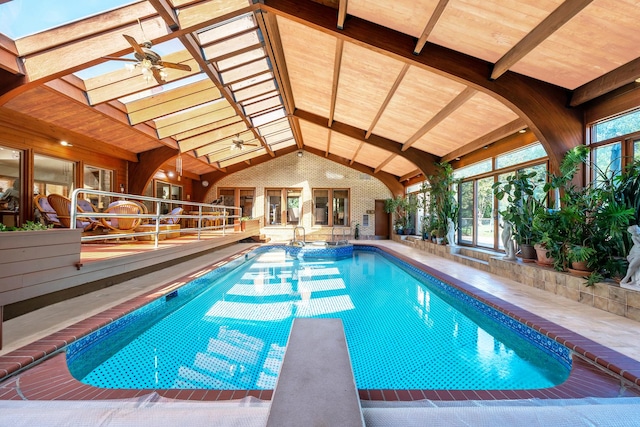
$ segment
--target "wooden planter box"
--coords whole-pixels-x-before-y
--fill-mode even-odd
[[[39,231],[13,231],[0,233],[0,302],[4,305],[21,300],[24,294],[31,296],[31,292],[26,292],[26,288],[40,281],[35,277],[45,277],[49,280],[54,280],[60,276],[68,275],[69,268],[75,270],[80,262],[81,240],[82,229],[52,229]]]

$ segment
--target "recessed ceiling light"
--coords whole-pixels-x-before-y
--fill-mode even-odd
[[[522,130],[521,128],[518,132],[521,134],[525,133],[526,131],[526,130],[524,127]]]
[[[69,142],[62,140],[64,141],[60,141],[60,145],[65,146],[72,146],[72,144],[68,143]]]

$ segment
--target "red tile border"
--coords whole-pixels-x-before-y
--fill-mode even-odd
[[[533,390],[394,390],[362,389],[358,391],[361,400],[407,401],[428,399],[435,400],[469,400],[540,399],[554,399],[596,397],[640,396],[640,362],[619,353],[474,287],[385,247],[375,247],[435,276],[446,283],[537,330],[574,351],[572,371],[565,382],[555,387]],[[0,400],[22,399],[35,400],[85,400],[133,398],[155,392],[164,397],[183,400],[208,401],[238,399],[249,396],[264,400],[271,400],[274,390],[208,390],[192,389],[170,390],[119,390],[101,389],[83,384],[73,378],[68,370],[63,350],[66,345],[90,333],[116,319],[171,291],[166,284],[153,290],[92,317],[79,322],[33,343],[0,357]],[[257,244],[206,268],[215,268],[256,248]],[[621,390],[621,380],[605,372],[602,368],[621,376],[631,385],[635,384],[638,388],[628,388]],[[174,282],[190,281],[194,273],[190,272]]]

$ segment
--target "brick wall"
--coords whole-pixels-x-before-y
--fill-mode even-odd
[[[363,216],[367,210],[375,210],[375,200],[392,197],[390,190],[376,178],[304,151],[303,157],[299,157],[294,153],[276,158],[268,162],[230,175],[219,181],[209,193],[207,202],[211,202],[217,196],[219,187],[254,187],[256,196],[252,217],[261,218],[261,225],[265,225],[265,188],[302,188],[301,213],[301,224],[309,234],[331,235],[331,229],[326,227],[313,226],[312,209],[312,188],[350,188],[350,205],[351,234],[357,221],[360,225],[360,233],[363,239],[374,235],[374,214],[369,214],[369,227],[363,227]],[[291,227],[286,228],[269,226],[262,229],[264,234],[272,237],[277,236],[279,231],[289,239],[292,235]],[[278,237],[274,240],[285,240]]]

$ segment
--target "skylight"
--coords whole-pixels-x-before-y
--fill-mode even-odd
[[[137,2],[139,0],[94,0],[72,1],[30,0],[14,0],[4,3],[0,3],[0,32],[13,39],[17,39],[63,25],[71,22]]]

